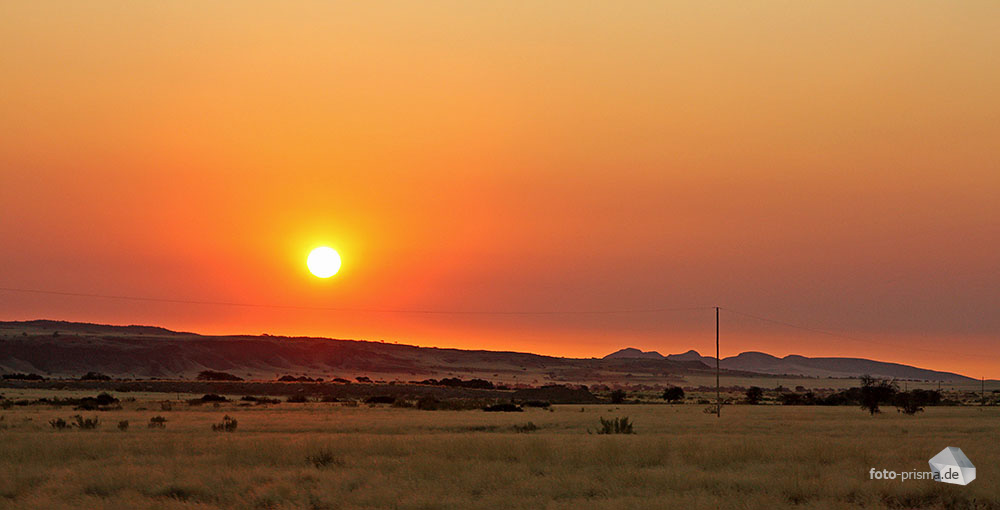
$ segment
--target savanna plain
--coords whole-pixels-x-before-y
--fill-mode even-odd
[[[317,402],[243,405],[237,400],[210,405],[163,404],[161,395],[130,398],[118,410],[91,412],[41,406],[15,407],[0,412],[0,508],[35,509],[562,509],[732,508],[747,509],[799,508],[822,509],[1000,508],[1000,484],[996,483],[1000,454],[1000,407],[932,407],[912,417],[888,408],[875,417],[855,407],[725,405],[720,419],[696,404],[560,405],[508,413],[477,410],[423,410],[412,407]],[[869,470],[928,471],[928,459],[946,446],[960,446],[977,467],[977,479],[966,487],[927,481],[870,480]],[[601,420],[625,416],[634,424],[634,434],[597,434]],[[93,430],[72,425],[75,414],[100,421]],[[68,427],[59,430],[50,422],[66,419]],[[162,416],[161,427],[148,425]],[[225,429],[226,417],[237,424]]]

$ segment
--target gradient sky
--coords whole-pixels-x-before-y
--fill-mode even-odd
[[[720,306],[854,337],[850,339],[810,333],[723,312],[723,356],[749,350],[788,354],[867,357],[1000,379],[1000,35],[998,2],[581,2],[238,2],[3,2],[0,14],[0,287],[187,300],[321,307],[466,311],[565,311]],[[714,314],[709,310],[662,313],[503,315],[344,312],[129,301],[0,291],[0,320],[47,318],[123,324],[142,323],[207,333],[302,334],[590,357],[628,346],[669,352],[714,350]],[[303,263],[310,248],[324,244],[337,248],[345,261],[341,273],[326,282],[310,276]]]

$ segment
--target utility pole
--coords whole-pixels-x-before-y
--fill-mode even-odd
[[[721,416],[721,400],[720,377],[720,357],[719,342],[720,308],[715,306],[716,312],[716,359],[717,371],[716,375],[717,383],[717,418]]]
[[[985,406],[986,402],[985,395],[985,378],[986,377],[982,376],[981,397],[981,406]]]

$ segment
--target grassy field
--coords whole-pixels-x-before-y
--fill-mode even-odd
[[[533,408],[521,413],[487,413],[480,411],[422,411],[410,408],[313,403],[247,407],[175,404],[168,412],[144,395],[115,411],[83,412],[40,406],[15,407],[0,412],[0,507],[24,509],[218,509],[434,509],[763,508],[1000,508],[996,466],[1000,465],[1000,407],[937,407],[915,416],[903,416],[890,407],[874,418],[854,407],[726,406],[720,420],[697,405],[554,406],[551,411]],[[946,446],[960,446],[978,467],[978,479],[965,487],[927,481],[870,481],[869,469],[928,471],[927,460]],[[601,417],[628,416],[635,422],[635,435],[591,435]],[[97,430],[53,430],[48,421],[77,414],[102,420]],[[236,432],[213,432],[210,425],[220,423],[226,414],[239,420]],[[168,420],[164,429],[148,429],[149,418],[160,414]],[[539,429],[523,434],[514,429],[530,422]],[[120,420],[131,422],[127,432],[116,428]]]

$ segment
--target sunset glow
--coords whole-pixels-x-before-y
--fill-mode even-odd
[[[1000,143],[1000,2],[858,3],[825,2],[729,3],[728,9],[705,8],[701,2],[632,4],[561,2],[411,2],[381,11],[375,3],[303,2],[27,2],[0,5],[0,43],[6,49],[0,60],[0,287],[174,300],[167,303],[0,291],[0,320],[46,318],[118,324],[149,324],[210,334],[264,333],[381,340],[430,346],[519,351],[579,357],[601,356],[626,346],[669,353],[694,349],[714,354],[714,305],[845,336],[851,340],[723,312],[723,357],[748,350],[787,355],[867,357],[1000,379],[1000,265]],[[339,274],[340,259],[303,271],[305,254],[328,243],[350,260]]]

